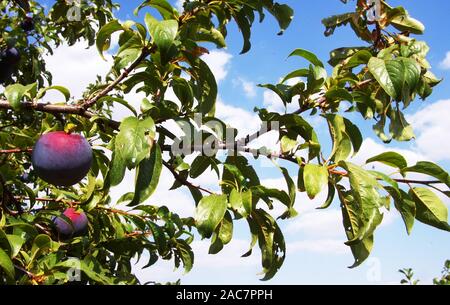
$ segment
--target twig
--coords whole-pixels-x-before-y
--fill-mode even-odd
[[[69,114],[73,114],[81,116],[89,119],[97,115],[96,113],[86,110],[80,106],[66,105],[59,105],[43,103],[22,102],[21,107],[25,109],[31,109],[43,112],[54,114],[62,113]],[[106,118],[102,118],[103,121],[112,128],[117,130],[120,126],[120,122],[115,121],[111,119]],[[12,109],[12,107],[7,100],[0,99],[0,109]]]
[[[121,75],[104,89],[93,97],[93,98],[86,100],[80,105],[82,109],[87,109],[92,106],[101,98],[105,96],[110,92],[132,72],[148,55],[155,51],[154,47],[150,48],[144,47],[139,57],[127,68],[123,71]]]
[[[26,148],[22,149],[20,148],[17,148],[13,149],[6,149],[0,150],[0,154],[6,154],[23,153],[30,153],[34,150],[31,148]]]
[[[170,170],[175,179],[181,183],[186,186],[195,188],[206,193],[210,194],[214,194],[215,193],[211,191],[200,186],[195,185],[190,182],[186,179],[181,176],[167,161],[163,160],[163,163],[165,167]]]

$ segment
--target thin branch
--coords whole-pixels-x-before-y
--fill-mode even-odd
[[[414,184],[419,184],[428,185],[430,186],[434,184],[443,184],[441,183],[443,182],[434,180],[428,181],[413,180],[405,179],[392,179],[395,181],[399,183]]]
[[[81,104],[81,109],[87,109],[95,104],[100,99],[105,96],[109,93],[120,83],[126,78],[150,53],[154,52],[155,48],[148,49],[147,47],[144,47],[139,57],[127,68],[123,71],[121,75],[104,89],[92,98],[85,101]]]
[[[22,102],[21,107],[25,108],[53,114],[63,113],[66,114],[73,114],[81,116],[89,119],[97,115],[96,113],[86,110],[80,106],[66,105],[58,105],[54,104],[42,103]],[[107,118],[102,118],[103,121],[112,128],[117,130],[121,123]],[[12,109],[12,107],[7,100],[0,99],[0,109]]]
[[[20,148],[17,148],[13,149],[4,149],[0,150],[0,154],[6,154],[23,153],[30,153],[34,150],[31,148],[26,148],[22,149]]]
[[[68,205],[73,206],[81,204],[81,202],[76,201],[72,201],[63,199],[49,198],[34,198],[34,201],[39,202],[48,202],[63,203]],[[32,199],[28,197],[19,196],[15,196],[15,199],[18,200],[25,200],[29,201]]]
[[[182,184],[188,187],[192,187],[209,194],[213,194],[215,193],[211,191],[200,186],[195,185],[190,182],[186,179],[181,176],[167,161],[163,160],[163,163],[166,168],[169,169],[169,170],[177,181],[178,181]]]

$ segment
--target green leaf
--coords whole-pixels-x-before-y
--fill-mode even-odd
[[[352,141],[350,137],[346,131],[346,125],[343,117],[335,114],[328,114],[323,116],[325,116],[328,122],[329,130],[333,140],[333,148],[330,157],[330,159],[336,162],[347,159],[350,155],[352,151]]]
[[[268,213],[261,209],[256,209],[252,215],[252,221],[255,223],[255,227],[257,231],[258,243],[261,250],[261,254],[263,270],[265,274],[263,281],[271,279],[277,272],[284,262],[286,251],[285,241],[282,233],[277,223]]]
[[[225,214],[227,207],[227,195],[219,195],[213,194],[208,196],[201,199],[196,209],[195,214],[196,227],[203,238],[209,238],[212,234],[218,225],[222,220]]]
[[[118,20],[112,20],[100,28],[99,32],[97,34],[96,45],[101,57],[105,60],[104,55],[103,57],[103,52],[109,49],[111,36],[115,32],[123,30],[123,28],[121,24],[120,24]]]
[[[204,28],[199,28],[198,33],[197,31],[195,40],[198,42],[202,42],[202,41],[215,43],[218,48],[224,48],[226,47],[226,43],[225,39],[223,35],[220,31],[213,27],[210,27],[212,28],[208,30]]]
[[[247,53],[250,50],[251,46],[250,38],[251,36],[251,29],[250,31],[251,24],[244,12],[243,10],[239,10],[234,12],[233,16],[241,32],[243,37],[244,43],[243,47],[240,53],[241,54]]]
[[[287,207],[291,207],[291,199],[289,195],[284,191],[278,189],[272,188],[268,188],[261,185],[257,186],[255,186],[251,188],[254,197],[263,199],[266,203],[268,203],[270,208],[272,202],[269,198],[273,198],[279,201]]]
[[[397,95],[396,89],[387,69],[385,61],[376,57],[372,57],[369,61],[368,66],[369,70],[387,94],[396,99]]]
[[[158,21],[148,13],[147,13],[145,17],[145,22],[148,30],[153,40],[162,53],[166,53],[172,45],[177,35],[178,29],[178,22],[175,20],[168,20]]]
[[[309,69],[299,69],[292,72],[285,76],[281,82],[282,84],[286,82],[288,80],[293,78],[302,77],[307,77],[309,74]]]
[[[302,144],[303,148],[308,147],[309,151],[308,156],[310,160],[320,155],[320,146],[317,135],[312,126],[304,119],[300,116],[293,114],[287,114],[279,117],[280,127],[285,127],[291,136],[295,134],[301,136],[306,142]]]
[[[356,217],[358,221],[358,231],[355,237],[347,242],[348,245],[355,244],[367,238],[372,235],[377,226],[381,223],[383,216],[380,212],[379,209],[385,205],[385,201],[378,192],[382,187],[378,182],[375,177],[365,170],[349,162],[340,161],[339,165],[348,171],[351,189],[354,200],[357,204]]]
[[[329,36],[333,34],[336,27],[339,27],[348,23],[353,19],[356,13],[352,12],[351,13],[347,13],[336,15],[331,16],[322,20],[322,24],[326,27],[325,36]]]
[[[140,204],[149,198],[155,191],[159,181],[161,173],[162,167],[162,156],[160,147],[157,143],[151,148],[150,156],[143,159],[139,164],[136,171],[137,176],[136,180],[134,196],[133,200],[128,205],[133,206]]]
[[[414,200],[416,204],[416,219],[421,222],[429,225],[446,231],[450,231],[450,226],[448,223],[448,210],[445,204],[440,200],[438,196],[429,189],[425,188],[418,187],[410,189],[409,194]]]
[[[406,120],[402,112],[398,109],[396,110],[392,109],[390,114],[391,122],[389,128],[390,133],[393,138],[398,141],[409,141],[414,138],[415,138],[414,132],[412,127]]]
[[[154,8],[158,10],[158,11],[164,19],[166,19],[177,18],[179,15],[178,11],[173,7],[172,7],[168,1],[164,0],[148,0],[146,1],[145,1],[141,4],[134,10],[134,14],[137,16],[140,10],[146,6],[149,6]]]
[[[62,86],[52,86],[44,88],[43,88],[39,90],[36,97],[37,99],[41,99],[45,94],[47,91],[51,90],[55,90],[60,92],[65,98],[65,102],[69,101],[70,97],[70,91],[66,88]]]
[[[294,16],[294,12],[292,8],[285,4],[274,3],[272,7],[267,7],[268,10],[277,20],[281,30],[277,35],[281,35],[289,26]]]
[[[122,105],[128,109],[136,116],[138,116],[137,112],[136,111],[133,106],[132,106],[125,100],[121,98],[117,97],[110,96],[106,96],[99,99],[98,102],[100,104],[105,101],[110,101],[118,103]]]
[[[174,77],[172,80],[172,87],[175,94],[180,101],[183,106],[187,109],[191,108],[193,104],[194,100],[194,95],[193,90],[189,83],[183,78],[178,77]]]
[[[304,179],[305,187],[307,194],[310,199],[314,199],[322,190],[324,186],[328,184],[328,169],[324,166],[313,164],[306,164],[304,170]]]
[[[401,155],[399,153],[393,152],[385,152],[366,160],[366,164],[374,162],[379,162],[387,165],[393,167],[397,168],[401,170],[406,167],[407,167],[407,162],[405,158]]]
[[[232,218],[229,212],[227,211],[223,219],[219,225],[216,229],[215,233],[213,236],[210,248],[209,249],[209,254],[216,254],[222,250],[223,246],[227,244],[231,241],[233,234],[233,223]]]
[[[281,147],[282,152],[285,153],[290,151],[294,149],[297,145],[297,141],[296,139],[292,139],[288,136],[286,135],[282,137],[280,141]]]
[[[258,84],[258,87],[266,88],[269,89],[278,95],[281,100],[285,106],[290,103],[291,103],[292,96],[290,94],[290,86],[282,84],[272,85],[274,84]]]
[[[10,246],[11,248],[11,256],[12,258],[16,257],[19,253],[23,245],[26,241],[27,240],[23,237],[18,235],[7,234],[9,235],[6,235]]]
[[[373,235],[371,235],[358,241],[357,238],[361,235],[359,231],[362,226],[364,226],[361,219],[361,209],[353,196],[351,192],[343,191],[341,186],[338,186],[338,190],[339,198],[341,202],[341,209],[343,217],[343,224],[347,237],[349,241],[356,241],[351,243],[345,243],[350,246],[350,247],[355,260],[354,264],[350,268],[356,267],[363,263],[367,258],[372,250],[373,244]]]
[[[26,87],[20,84],[14,84],[5,88],[4,94],[9,103],[14,110],[20,110],[21,106],[21,102],[26,92]]]
[[[410,94],[417,86],[419,82],[421,71],[419,64],[415,60],[407,58],[402,58],[400,57],[393,60],[384,60],[373,56],[368,63],[368,67],[370,72],[385,91],[389,95],[394,99],[399,100],[403,99],[406,105],[410,99]],[[407,96],[404,96],[405,88],[407,88],[408,92]]]
[[[357,267],[363,263],[368,257],[373,247],[373,242],[374,238],[373,235],[370,236],[362,240],[361,242],[351,246],[351,250],[355,260],[354,264],[348,268],[353,268]]]
[[[233,210],[234,210],[238,213],[243,217],[247,217],[252,211],[253,206],[252,203],[252,193],[249,189],[249,191],[239,192],[238,190],[234,189],[230,192],[229,198],[230,204]]]
[[[316,55],[309,51],[302,49],[295,49],[289,56],[289,57],[294,56],[298,56],[302,57],[307,60],[311,63],[316,66],[322,67],[323,69],[324,65],[323,64]]]
[[[325,202],[322,206],[318,207],[317,209],[326,209],[330,206],[334,199],[336,191],[336,189],[332,182],[328,182],[328,193],[327,198]]]
[[[330,101],[345,100],[352,102],[353,101],[353,97],[348,90],[341,88],[333,88],[335,89],[328,90],[325,94],[325,96],[329,102]]]
[[[214,115],[216,102],[218,91],[217,83],[214,75],[206,63],[200,59],[198,59],[198,69],[197,88],[197,92],[196,96],[199,101],[200,110],[202,114],[206,115],[207,114]]]
[[[394,201],[395,208],[398,210],[401,215],[405,225],[408,236],[411,233],[416,215],[416,205],[414,201],[409,194],[402,190],[394,187],[386,186],[385,188],[392,197]]]
[[[14,279],[15,273],[14,266],[11,259],[10,258],[4,250],[0,248],[0,266],[6,274],[10,279]]]
[[[144,120],[140,120],[135,117],[128,117],[123,120],[120,126],[120,130],[115,139],[111,168],[109,174],[110,182],[112,186],[118,185],[122,180],[124,176],[126,167],[133,168],[149,155],[152,144],[155,134],[155,125],[153,120],[149,117]],[[146,133],[150,133],[147,136]]]
[[[417,164],[411,167],[403,168],[402,171],[403,173],[412,172],[424,174],[435,178],[450,187],[450,177],[448,173],[443,169],[439,166],[431,162],[425,161],[418,161]]]
[[[413,18],[406,14],[404,15],[400,15],[390,20],[391,25],[395,27],[397,29],[402,32],[407,31],[414,34],[423,34],[425,30],[425,26],[419,21]]]
[[[361,147],[363,142],[363,138],[361,132],[358,127],[349,120],[345,118],[344,117],[345,132],[349,137],[353,147],[353,156],[355,156],[359,151]]]

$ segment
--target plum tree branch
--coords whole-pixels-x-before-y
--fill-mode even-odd
[[[98,115],[93,112],[89,111],[85,109],[80,106],[70,105],[60,105],[43,103],[21,102],[21,107],[38,111],[54,114],[62,113],[65,114],[73,114],[81,116],[89,119]],[[120,122],[115,121],[111,119],[105,118],[100,118],[108,125],[112,128],[117,130],[120,126]],[[12,109],[12,107],[8,101],[0,98],[0,109]]]
[[[190,182],[179,174],[167,161],[163,160],[163,165],[171,172],[175,179],[185,186],[195,188],[206,193],[210,194],[214,194],[215,193],[211,191],[200,186],[195,185]]]
[[[13,149],[0,149],[0,154],[8,154],[21,153],[26,152],[31,153],[33,149],[31,148],[26,148],[22,149],[20,148],[17,148]]]
[[[147,56],[156,50],[155,46],[151,48],[144,47],[139,57],[127,68],[121,73],[121,75],[105,88],[97,94],[92,98],[84,101],[81,105],[81,109],[87,109],[95,104],[100,99],[105,96],[109,93],[129,75]]]

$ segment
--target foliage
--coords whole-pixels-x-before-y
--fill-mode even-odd
[[[440,278],[438,277],[433,279],[433,284],[436,285],[450,285],[450,260],[447,260],[444,265]],[[420,281],[421,280],[414,280],[413,277],[414,277],[414,273],[412,269],[410,268],[405,268],[398,271],[403,274],[405,278],[401,280],[401,284],[417,285]]]
[[[69,21],[66,15],[72,5],[60,0],[47,10],[37,1],[28,1],[29,8],[10,1],[0,0],[1,49],[15,46],[23,56],[0,96],[0,199],[0,282],[12,284],[60,284],[69,282],[68,272],[75,264],[82,272],[82,284],[135,284],[139,282],[131,270],[134,259],[148,258],[147,269],[160,259],[173,260],[175,267],[183,267],[187,273],[194,266],[194,254],[190,246],[196,229],[203,238],[211,239],[210,254],[218,253],[232,240],[234,222],[247,221],[252,238],[249,251],[242,256],[249,256],[257,243],[261,251],[264,280],[271,279],[282,266],[287,251],[279,221],[297,216],[294,206],[297,192],[306,192],[311,199],[327,188],[329,197],[321,208],[328,208],[336,199],[340,200],[347,243],[355,259],[353,267],[360,265],[370,255],[376,229],[383,220],[383,210],[390,208],[391,200],[402,217],[409,235],[416,220],[449,232],[446,206],[433,191],[438,190],[449,197],[450,180],[447,172],[438,165],[430,162],[408,163],[399,153],[389,152],[368,159],[366,163],[379,162],[394,168],[392,176],[373,171],[347,161],[360,150],[363,138],[358,127],[345,116],[350,112],[358,112],[364,119],[373,121],[374,133],[385,142],[413,140],[413,128],[405,119],[404,111],[419,98],[426,99],[440,80],[432,74],[426,57],[429,49],[426,43],[410,36],[423,33],[424,25],[411,17],[403,7],[392,7],[381,1],[381,17],[374,21],[367,18],[370,7],[362,0],[357,0],[354,11],[323,19],[327,37],[341,26],[349,25],[365,46],[344,47],[331,51],[329,61],[333,71],[329,76],[323,62],[314,54],[304,49],[294,50],[289,57],[305,59],[309,64],[287,74],[280,83],[259,85],[276,93],[286,106],[293,103],[299,106],[294,113],[276,113],[263,109],[256,109],[262,122],[277,122],[281,152],[250,148],[248,144],[266,131],[227,143],[224,134],[210,129],[201,136],[202,148],[197,145],[197,132],[178,137],[162,123],[173,120],[197,130],[215,121],[220,126],[227,126],[214,116],[218,89],[213,73],[201,57],[213,47],[226,47],[227,28],[231,22],[239,27],[243,40],[242,55],[251,49],[251,28],[257,17],[261,23],[268,13],[278,21],[281,34],[287,29],[293,17],[293,11],[289,6],[270,0],[184,1],[184,11],[178,12],[167,0],[146,0],[134,12],[142,22],[119,21],[112,13],[117,6],[108,0],[86,0],[79,4],[81,20]],[[37,177],[30,165],[30,149],[41,134],[55,129],[81,133],[93,145],[94,161],[87,178],[76,186],[63,188],[48,184]],[[50,72],[46,70],[43,56],[64,43],[72,45],[78,41],[86,41],[89,46],[95,45],[101,57],[107,51],[115,53],[112,69],[88,87],[82,97],[72,98],[69,89],[53,84]],[[183,219],[160,203],[151,204],[151,197],[157,186],[164,166],[174,177],[173,189],[187,187],[196,203],[195,215]],[[52,219],[67,207],[75,205],[84,210],[89,218],[89,234],[66,240],[58,240]],[[286,182],[287,191],[269,188],[260,184],[258,174],[246,157],[249,152],[258,157],[279,161],[279,169]],[[316,133],[308,120],[317,115],[328,124],[332,145],[332,153],[325,157]],[[214,170],[221,181],[221,193],[216,193],[191,183],[189,179],[201,176],[209,168]],[[110,189],[122,183],[126,170],[134,170],[136,174],[132,192],[124,194],[118,202],[111,202]],[[171,147],[172,143],[182,143],[197,154],[206,146],[214,148],[212,155],[200,154],[190,164],[186,160],[187,154],[177,154]],[[66,102],[58,104],[44,104],[39,102],[49,89],[62,92]],[[112,120],[112,109],[117,102],[130,109],[130,116],[119,122]],[[146,93],[139,109],[135,109],[126,101],[126,94],[134,91]],[[32,32],[26,32],[17,25],[31,12],[36,25]],[[280,201],[287,209],[277,220],[267,211],[273,208],[273,201]],[[285,165],[294,164],[299,171],[296,184]],[[428,177],[421,181],[407,179],[409,173],[419,173]],[[166,93],[171,87],[179,101],[168,100]],[[110,51],[112,35],[118,35],[118,47]],[[196,113],[204,115],[199,127],[193,120]],[[217,157],[218,150],[227,150],[227,158]],[[127,209],[119,209],[116,204],[127,205]]]

